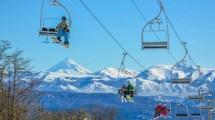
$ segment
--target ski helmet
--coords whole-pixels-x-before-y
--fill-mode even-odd
[[[63,15],[62,20],[66,20],[66,17],[64,16]]]

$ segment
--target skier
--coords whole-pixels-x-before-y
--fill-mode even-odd
[[[156,106],[155,111],[155,113],[154,118],[158,117],[158,115],[159,117],[163,109],[163,107],[160,102],[158,106]]]
[[[68,33],[70,29],[70,27],[66,22],[66,17],[62,17],[62,22],[57,25],[56,29],[58,30],[57,39],[58,40],[61,42],[61,36],[64,36],[64,43],[65,45],[69,45],[68,38]]]
[[[126,83],[123,83],[122,87],[121,87],[120,91],[122,102],[123,104],[124,101],[127,102],[126,97]]]
[[[128,84],[126,88],[127,90],[127,95],[131,96],[130,97],[129,101],[132,102],[134,102],[132,98],[133,98],[133,92],[134,88],[132,84],[130,83],[132,82],[128,82]]]
[[[169,110],[167,108],[165,103],[162,110],[163,111],[163,115],[166,116],[167,115]]]

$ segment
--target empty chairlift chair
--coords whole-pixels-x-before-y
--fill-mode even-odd
[[[179,103],[177,103],[175,109],[175,113],[176,111],[175,116],[177,118],[187,118],[188,116],[188,108],[185,104]]]
[[[198,95],[190,95],[187,97],[191,100],[197,100],[201,101],[205,100],[205,96],[204,92],[208,90],[204,89],[206,88],[202,89],[203,88],[197,90]],[[200,70],[200,66],[197,66],[199,73],[199,78],[201,81],[200,77],[201,79],[202,74]],[[200,86],[201,86],[201,82],[197,83],[199,82],[195,82]]]
[[[192,106],[190,109],[190,117],[201,117],[201,108],[196,106]]]
[[[183,68],[175,68],[179,65],[183,64],[185,60],[187,57],[188,56],[190,61],[190,56],[189,58],[188,53],[187,48],[186,51],[185,55],[182,60],[181,60],[174,65],[173,66],[171,72],[171,79],[173,84],[190,84],[192,81],[192,73],[195,71],[192,71],[188,74],[190,75],[186,75],[189,77],[184,76],[180,76],[180,73],[183,73],[184,75],[185,72]],[[187,43],[184,43],[183,44],[185,48],[187,47],[184,45]],[[190,66],[191,68],[191,63]]]
[[[165,15],[162,16],[163,8],[162,3],[159,2],[160,8],[160,10],[157,16],[146,24],[143,28],[142,33],[142,49],[168,49],[169,47],[169,35],[168,20],[167,20]],[[159,41],[153,40],[149,40],[155,38],[147,38],[148,37],[147,34],[150,34],[150,37],[151,37],[154,36]],[[166,20],[162,20],[163,17]],[[161,37],[163,38],[160,38]]]
[[[202,110],[211,110],[215,109],[215,107],[211,104],[214,102],[214,98],[213,100],[209,100],[205,101],[207,102],[207,105],[206,106],[202,106],[201,109]]]

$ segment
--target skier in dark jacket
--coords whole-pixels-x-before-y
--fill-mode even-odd
[[[65,45],[69,45],[68,37],[68,33],[70,29],[70,27],[66,22],[66,17],[62,17],[62,22],[58,24],[56,28],[58,32],[57,37],[57,38],[61,43],[61,36],[64,36],[64,40],[65,38],[64,43]]]
[[[133,97],[133,93],[134,87],[131,83],[132,82],[128,82],[128,84],[126,88],[127,90],[127,95],[131,95],[129,96]]]
[[[123,83],[122,87],[121,87],[120,91],[122,102],[125,102],[123,101],[127,102],[126,97],[126,83]]]

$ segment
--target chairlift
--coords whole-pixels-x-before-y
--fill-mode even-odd
[[[180,74],[179,73],[179,72],[183,72],[183,69],[176,69],[176,66],[182,64],[185,60],[188,55],[189,58],[188,53],[186,46],[186,43],[184,42],[182,43],[185,48],[186,51],[185,55],[182,60],[181,60],[174,65],[173,66],[171,72],[171,79],[173,84],[190,84],[192,81],[192,76],[191,76],[187,78],[185,77],[179,77],[178,75],[176,78],[174,73]],[[191,63],[190,61],[190,65],[191,67]],[[192,75],[193,71],[191,74]],[[190,57],[189,59],[191,59]]]
[[[157,82],[159,83],[159,85],[156,91],[155,106],[155,107],[159,105],[160,102],[162,106],[165,104],[167,109],[167,114],[168,116],[171,112],[172,108],[171,101],[166,97],[170,95],[167,93],[168,94],[164,94],[167,96],[162,95],[162,93],[160,91],[160,86],[162,82],[161,81]]]
[[[192,106],[190,109],[190,117],[201,117],[201,108],[196,106]]]
[[[120,72],[123,72],[127,74],[132,76],[135,80],[136,84],[136,86],[133,91],[133,94],[136,95],[138,94],[138,80],[135,75],[129,72],[125,67],[124,60],[125,62],[126,55],[129,53],[123,53],[123,59],[122,59],[118,74],[118,78],[120,76]],[[118,94],[122,94],[120,92],[120,88]]]
[[[207,89],[199,89],[197,90],[198,94],[199,95],[190,95],[187,97],[191,100],[196,100],[203,101],[205,98],[204,91]],[[202,74],[200,70],[200,66],[197,66],[199,73],[199,80],[202,76]],[[196,83],[200,85],[202,83]]]
[[[215,108],[212,106],[212,102],[215,100],[205,100],[207,101],[207,105],[206,106],[202,106],[201,109],[204,110],[213,110]]]
[[[176,114],[175,115],[176,118],[187,118],[188,116],[188,108],[185,104],[181,103],[177,103],[175,109]]]
[[[57,29],[46,25],[45,22],[45,21],[52,20],[59,21],[62,19],[56,18],[44,18],[43,14],[44,4],[45,0],[43,0],[42,6],[41,9],[40,23],[39,36],[45,36],[47,37],[45,42],[42,43],[49,43],[48,41],[48,37],[50,36],[54,37],[52,36],[57,36]],[[71,16],[67,8],[62,4],[56,0],[47,0],[49,1],[51,5],[58,6],[62,7],[66,12],[68,15],[69,19],[68,23],[71,28],[72,19],[71,21]],[[70,37],[70,30],[68,33],[68,37]]]
[[[165,103],[168,110],[168,115],[171,111],[172,109],[172,106],[170,100],[169,100],[164,96],[160,95],[156,97],[158,98],[155,99],[155,106],[159,105],[159,103],[162,103],[163,106]]]
[[[162,12],[164,8],[163,7],[162,3],[160,2],[159,1],[160,9],[160,10],[157,16],[146,24],[143,28],[142,33],[142,49],[168,49],[169,47],[169,34],[168,21],[165,15],[165,20],[162,20],[161,17]],[[159,37],[158,34],[160,34],[165,35],[165,39],[163,40],[158,41],[152,40],[150,41],[146,39],[146,35],[145,34],[147,33],[154,33],[156,37],[160,38]],[[166,26],[163,28],[161,28],[161,25],[165,24],[163,23],[166,22]]]

